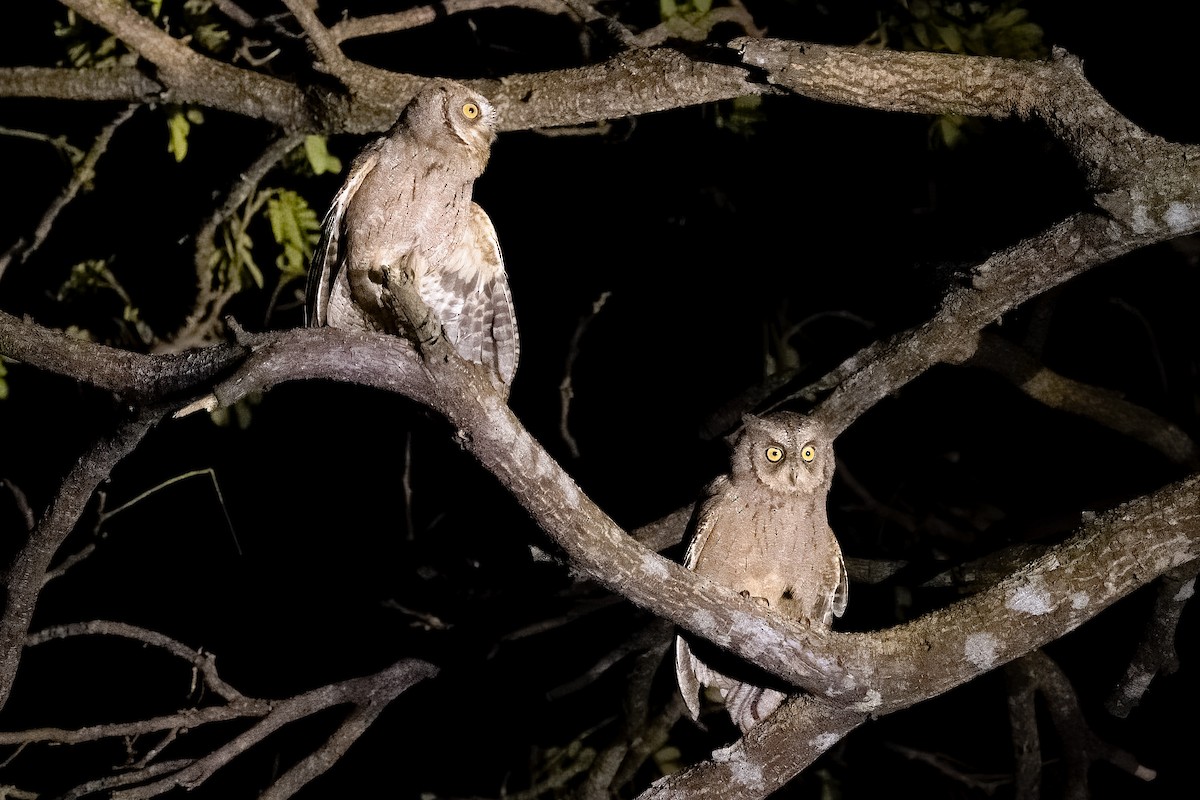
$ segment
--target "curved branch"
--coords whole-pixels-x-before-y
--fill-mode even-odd
[[[244,696],[220,678],[215,667],[215,660],[212,654],[194,650],[171,638],[151,630],[126,623],[102,620],[94,620],[86,622],[55,626],[29,635],[26,645],[32,647],[54,640],[84,635],[101,635],[121,637],[162,649],[188,663],[203,675],[206,687],[228,702],[246,701]]]
[[[288,379],[321,377],[354,381],[405,393],[445,414],[477,459],[501,481],[580,570],[611,590],[805,689],[875,713],[887,713],[941,693],[1056,638],[1165,571],[1200,555],[1200,476],[1127,505],[1086,525],[1077,535],[987,591],[904,626],[873,634],[840,634],[806,630],[767,611],[758,604],[661,557],[631,539],[586,496],[522,426],[479,370],[457,358],[441,338],[417,360],[404,340],[321,329],[262,336],[244,367],[213,390],[224,405]],[[1131,549],[1123,539],[1138,538],[1139,546]]]
[[[952,290],[943,301],[940,309],[930,320],[887,341],[873,344],[851,357],[814,384],[790,396],[814,400],[824,390],[834,390],[814,413],[838,434],[878,402],[938,363],[960,363],[974,356],[980,330],[1020,304],[1092,268],[1169,236],[1161,229],[1143,235],[1133,234],[1105,216],[1083,213],[1071,217],[1048,230],[996,254],[973,270],[971,285]]]
[[[436,351],[423,354],[423,364],[435,364],[426,400],[460,430],[460,438],[488,471],[492,472],[581,571],[607,588],[805,689],[861,711],[888,713],[944,692],[1064,634],[1165,571],[1200,555],[1200,475],[1128,504],[1085,525],[1077,535],[984,592],[908,624],[877,633],[827,633],[802,628],[763,609],[761,605],[661,557],[633,540],[596,506],[524,428],[474,366]],[[306,376],[304,337],[277,340],[271,352],[218,387],[216,393],[225,404],[290,377],[269,362],[291,363]],[[385,364],[388,358],[375,350],[383,343],[361,337],[355,359]],[[323,374],[345,376],[345,368],[330,364]],[[389,381],[373,376],[370,385],[383,387]],[[1140,546],[1128,548],[1129,538],[1136,537]]]

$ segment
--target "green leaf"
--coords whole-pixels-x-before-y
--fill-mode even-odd
[[[190,131],[191,124],[183,110],[177,109],[168,119],[169,142],[168,151],[174,155],[177,162],[182,162],[186,156],[188,147],[188,135]]]
[[[314,173],[318,175],[328,172],[336,174],[342,170],[342,163],[337,157],[330,154],[327,148],[327,137],[320,135],[307,135],[304,142],[304,151],[308,161]]]
[[[0,401],[7,399],[9,395],[9,387],[5,379],[7,372],[6,368],[4,365],[4,359],[0,357]]]
[[[123,290],[109,269],[106,259],[89,259],[72,266],[67,279],[60,287],[55,298],[60,302],[104,290],[114,291],[125,299]]]
[[[265,210],[276,242],[283,246],[283,251],[276,259],[276,264],[286,279],[305,276],[312,252],[320,238],[320,222],[316,213],[302,196],[293,191],[284,189],[273,189]]]
[[[964,53],[963,42],[958,30],[954,27],[949,25],[934,25],[934,29],[946,47],[950,52],[960,54]]]
[[[712,0],[692,0],[691,4],[698,14],[701,15],[707,14],[711,10]]]
[[[193,31],[194,39],[205,49],[214,53],[220,53],[231,39],[229,32],[217,24],[213,23],[199,24]]]
[[[241,217],[235,216],[226,220],[219,229],[221,245],[212,255],[210,265],[219,270],[233,291],[239,291],[242,287],[241,277],[243,272],[249,273],[255,284],[261,289],[264,283],[262,273],[253,259],[253,239],[242,227]]]
[[[676,15],[679,11],[678,5],[672,0],[660,0],[660,18],[664,20]]]

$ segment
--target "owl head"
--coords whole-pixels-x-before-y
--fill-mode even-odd
[[[414,132],[419,141],[449,148],[460,147],[465,150],[470,164],[476,168],[475,177],[481,174],[487,162],[491,145],[496,135],[497,114],[493,106],[484,96],[464,85],[453,81],[439,80],[429,83],[413,98],[403,112],[397,124]]]
[[[780,412],[764,417],[744,416],[742,429],[733,446],[732,473],[735,478],[753,479],[767,488],[783,493],[803,493],[821,497],[829,490],[835,466],[831,437],[825,427],[812,418],[792,412]]]

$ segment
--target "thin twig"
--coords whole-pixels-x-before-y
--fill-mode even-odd
[[[329,29],[333,41],[339,43],[350,39],[398,32],[430,24],[440,17],[496,8],[521,8],[538,11],[548,14],[561,14],[570,13],[570,7],[562,0],[445,0],[439,3],[413,7],[399,12],[342,20]]]
[[[611,291],[604,291],[592,305],[590,312],[580,317],[569,343],[563,378],[559,385],[560,397],[560,434],[574,458],[580,458],[580,453],[577,442],[569,430],[569,421],[570,405],[574,395],[572,379],[574,365],[579,355],[581,339],[587,328],[598,315],[611,295]]]
[[[1175,644],[1178,626],[1183,611],[1195,593],[1195,583],[1200,570],[1200,559],[1185,565],[1163,576],[1159,583],[1154,607],[1138,647],[1125,673],[1115,687],[1106,702],[1106,709],[1115,716],[1124,718],[1137,706],[1157,674],[1170,674],[1178,670],[1179,662]]]
[[[112,794],[112,800],[146,800],[178,787],[195,788],[236,757],[285,725],[328,708],[349,703],[359,707],[358,715],[347,732],[374,718],[375,714],[364,714],[367,710],[380,709],[416,683],[436,675],[437,668],[426,662],[410,659],[404,659],[373,675],[332,684],[288,699],[273,702],[268,713],[253,727],[222,747],[173,774],[152,783]],[[296,775],[305,775],[315,765],[310,763]],[[333,744],[325,746],[341,746],[342,739]]]
[[[58,216],[78,195],[81,189],[89,185],[95,177],[95,166],[106,151],[117,129],[131,117],[139,106],[131,104],[122,109],[98,134],[92,146],[75,169],[71,179],[63,190],[50,204],[42,216],[35,229],[31,240],[26,243],[24,239],[19,240],[0,256],[0,280],[14,257],[23,263],[39,248],[48,236]]]
[[[17,485],[7,478],[2,478],[0,483],[8,489],[12,496],[15,504],[25,523],[26,531],[32,531],[35,525],[35,517],[32,509],[25,494]]]
[[[33,647],[48,641],[83,635],[113,636],[128,639],[161,649],[189,663],[204,675],[206,687],[230,703],[246,701],[246,697],[218,677],[214,658],[211,654],[190,648],[175,640],[160,633],[126,623],[101,620],[54,626],[29,635],[26,645]]]
[[[222,203],[205,222],[197,233],[194,260],[197,277],[197,292],[192,311],[179,329],[155,348],[155,352],[177,352],[210,343],[219,329],[220,319],[225,305],[235,292],[228,284],[221,284],[215,273],[216,246],[214,241],[219,227],[237,211],[252,196],[263,177],[290,152],[304,141],[305,133],[290,133],[281,136],[269,144],[239,177],[228,191]]]
[[[283,0],[284,4],[289,10],[300,25],[320,59],[316,66],[345,80],[347,69],[351,62],[342,52],[336,39],[325,25],[316,16],[314,3],[307,0]]]

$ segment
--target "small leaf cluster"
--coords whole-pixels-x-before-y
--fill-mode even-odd
[[[110,269],[108,259],[90,259],[73,265],[68,277],[60,287],[56,295],[58,302],[69,303],[87,299],[99,298],[117,301],[119,310],[110,317],[116,329],[111,335],[96,337],[90,329],[72,325],[71,334],[86,339],[101,338],[108,342],[146,347],[158,340],[153,331],[141,318],[141,314],[128,292]]]
[[[1022,7],[1022,0],[1005,0],[999,3],[977,2],[947,2],[943,0],[900,0],[894,12],[883,21],[867,43],[909,51],[924,51],[1033,60],[1045,57],[1048,51],[1041,26],[1029,20],[1029,11]],[[962,143],[968,132],[979,132],[983,127],[978,120],[958,115],[943,115],[936,119],[930,129],[930,143],[953,147]]]
[[[890,16],[882,22],[872,39],[882,46],[911,51],[943,52],[1031,60],[1044,57],[1047,52],[1042,27],[1028,20],[1029,11],[1021,6],[1021,0],[1008,0],[998,3],[972,2],[946,2],[942,0],[904,0]]]

